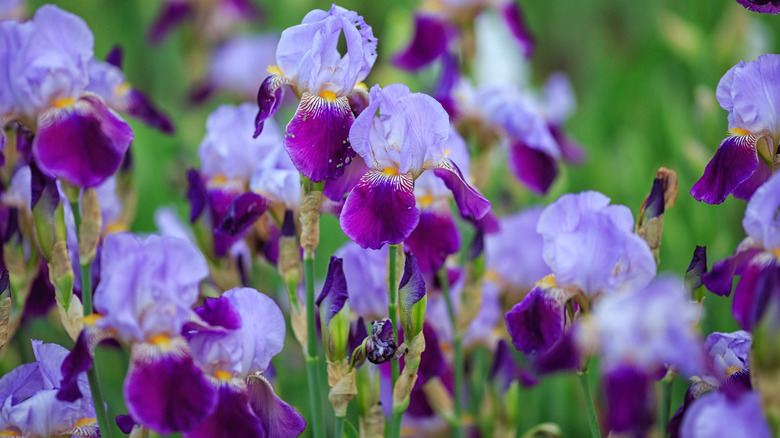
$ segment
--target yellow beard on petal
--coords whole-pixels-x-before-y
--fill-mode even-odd
[[[729,132],[735,135],[743,136],[746,135],[752,135],[752,133],[751,132],[741,128],[736,127],[730,129]]]

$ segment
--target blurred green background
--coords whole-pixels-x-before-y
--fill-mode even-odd
[[[721,206],[702,205],[690,197],[689,191],[727,131],[726,113],[715,101],[715,88],[721,76],[734,64],[775,50],[780,38],[777,17],[748,12],[732,0],[684,0],[628,1],[610,0],[562,1],[521,1],[527,22],[539,43],[531,63],[534,83],[541,84],[550,72],[561,70],[570,76],[579,104],[566,126],[570,135],[586,147],[588,161],[580,167],[564,166],[559,179],[545,198],[533,197],[515,183],[487,195],[504,214],[534,203],[547,204],[566,192],[598,190],[637,213],[659,165],[678,171],[680,191],[676,206],[666,213],[660,270],[683,275],[696,245],[707,245],[710,264],[730,254],[744,235],[740,222],[745,202],[730,198]],[[133,231],[154,231],[153,212],[161,205],[174,205],[182,215],[187,211],[185,169],[199,166],[196,150],[205,131],[204,123],[208,114],[221,103],[237,102],[221,96],[198,106],[187,104],[188,89],[202,78],[204,63],[197,56],[197,29],[185,27],[175,31],[160,47],[150,47],[144,36],[161,2],[148,0],[73,0],[53,2],[85,19],[95,33],[95,54],[102,58],[115,43],[125,48],[124,70],[132,86],[148,93],[173,118],[178,132],[167,137],[131,119],[136,138],[133,145],[139,200]],[[366,84],[405,82],[415,91],[428,91],[433,79],[431,73],[415,76],[393,68],[386,61],[410,39],[415,0],[386,2],[349,0],[339,4],[363,15],[379,40],[379,59]],[[559,422],[568,437],[586,436],[587,420],[574,376],[546,378],[541,386],[524,394],[529,403],[526,429],[541,421]],[[265,12],[265,21],[238,32],[279,31],[298,22],[312,8],[329,9],[329,1],[255,1]],[[711,295],[707,296],[701,332],[736,330],[737,326],[730,316],[730,300]],[[104,378],[112,407],[120,414],[123,357],[105,352]],[[345,240],[334,217],[323,218],[323,241],[318,253],[317,272],[324,274],[328,257]],[[278,391],[306,415],[309,407],[300,383],[282,378]],[[28,336],[64,343],[64,336],[40,322],[29,328]],[[7,354],[0,369],[5,372],[19,363],[18,355]],[[673,410],[679,405],[685,384],[678,378]],[[290,341],[282,356],[297,357],[297,345]],[[498,171],[496,180],[514,180]],[[29,12],[45,2],[32,1]],[[257,71],[258,85],[267,73]],[[299,377],[304,378],[301,361]]]

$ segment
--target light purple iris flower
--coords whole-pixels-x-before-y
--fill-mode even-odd
[[[378,86],[372,87],[369,107],[358,116],[350,132],[352,147],[363,159],[370,170],[362,176],[347,198],[340,217],[340,224],[345,233],[363,247],[378,249],[387,243],[396,244],[405,240],[419,223],[420,217],[414,194],[414,182],[425,170],[432,170],[452,192],[462,215],[480,219],[490,210],[490,203],[465,181],[463,175],[444,149],[450,128],[447,114],[438,102],[429,96],[419,93],[411,93],[408,87],[402,84],[393,84],[382,89]]]
[[[780,298],[780,261],[777,256],[780,252],[780,218],[777,214],[780,203],[780,174],[775,174],[757,190],[748,203],[743,220],[743,226],[748,237],[740,243],[732,256],[715,263],[710,272],[703,274],[702,279],[707,288],[716,294],[728,296],[732,289],[733,278],[736,274],[741,276],[736,288],[733,303],[733,315],[743,329],[752,330],[766,312],[769,303],[777,303]]]
[[[608,197],[596,191],[588,191],[577,194],[565,194],[545,209],[539,219],[537,230],[544,238],[543,258],[554,273],[557,284],[578,286],[589,297],[601,292],[609,294],[623,290],[633,290],[646,286],[655,275],[657,267],[649,247],[641,237],[633,233],[634,221],[630,209],[621,205],[610,205]]]
[[[38,128],[32,144],[32,154],[42,171],[50,175],[63,178],[76,185],[84,187],[97,186],[116,171],[133,138],[131,127],[108,108],[97,94],[85,93],[89,81],[88,68],[93,56],[94,37],[83,20],[50,4],[40,7],[32,20],[25,22],[10,20],[0,23],[0,64],[6,66],[0,74],[0,119],[5,121],[16,120]]]
[[[101,254],[101,278],[95,292],[94,307],[100,318],[81,333],[76,346],[63,365],[64,380],[60,399],[75,400],[81,395],[79,390],[73,387],[73,373],[88,369],[91,363],[91,350],[101,338],[114,337],[131,347],[131,363],[123,388],[124,397],[130,416],[140,424],[162,433],[191,429],[210,415],[217,403],[217,394],[213,386],[194,361],[187,343],[180,333],[185,324],[195,315],[191,309],[199,297],[199,283],[208,276],[208,268],[204,257],[192,243],[172,237],[149,236],[142,239],[130,233],[110,234],[105,238]]]
[[[386,317],[388,306],[388,293],[385,279],[386,271],[387,247],[379,250],[363,249],[353,242],[349,241],[336,251],[335,255],[343,260],[343,268],[347,283],[347,287],[350,292],[349,300],[351,309],[358,315],[368,320],[378,320]]]
[[[139,118],[142,122],[167,134],[174,133],[173,125],[167,116],[154,106],[152,102],[146,94],[132,87],[127,81],[122,69],[122,51],[120,47],[115,47],[107,56],[105,61],[100,61],[94,58],[90,60],[88,65],[89,83],[85,90],[100,96],[111,109]]]
[[[704,175],[692,187],[691,194],[695,199],[711,204],[721,204],[730,193],[740,199],[749,199],[760,185],[769,178],[773,158],[780,140],[780,117],[775,110],[780,104],[780,74],[780,55],[766,54],[751,62],[741,62],[730,69],[719,82],[716,93],[716,97],[722,108],[728,111],[728,125],[731,136],[722,141],[714,156],[705,168]]]
[[[212,53],[209,65],[208,77],[205,82],[196,93],[195,100],[202,100],[214,91],[220,91],[229,92],[241,97],[247,101],[254,100],[257,95],[258,86],[266,76],[265,69],[275,63],[275,53],[279,40],[279,36],[275,34],[259,34],[257,35],[235,35],[223,43]]]
[[[421,272],[425,274],[435,273],[442,267],[447,257],[458,252],[461,244],[458,229],[450,208],[452,193],[447,187],[444,181],[432,172],[423,172],[414,184],[414,194],[417,206],[420,212],[420,218],[418,224],[405,241],[406,246],[417,258]],[[463,179],[469,181],[469,159],[468,148],[465,141],[451,125],[449,136],[445,143],[445,151],[450,151],[447,155],[458,168],[462,170]]]
[[[41,341],[33,340],[32,347],[36,362],[22,365],[7,373],[0,379],[0,436],[48,437],[59,436],[75,436],[81,438],[93,438],[99,435],[96,417],[86,375],[82,372],[77,379],[77,384],[87,396],[75,401],[61,401],[56,398],[62,379],[61,366],[68,353],[66,349],[56,344],[45,344]]]
[[[606,296],[598,302],[593,312],[593,319],[577,327],[575,335],[580,351],[597,351],[600,355],[609,409],[609,422],[611,429],[617,433],[640,432],[652,424],[652,382],[670,366],[689,376],[700,373],[705,367],[704,349],[694,327],[700,316],[700,307],[689,300],[683,284],[677,279],[668,277],[657,279],[646,287],[620,294]]]
[[[530,290],[536,282],[552,272],[543,259],[543,247],[544,241],[542,235],[537,232],[537,226],[543,210],[541,207],[532,207],[509,216],[499,218],[501,231],[485,236],[485,260],[487,268],[499,276],[498,280],[507,286],[523,290]]]
[[[276,396],[269,381],[261,375],[269,367],[271,358],[280,352],[284,346],[285,328],[284,317],[278,306],[267,296],[251,288],[236,288],[228,291],[218,298],[208,298],[203,305],[194,310],[206,326],[196,322],[185,327],[185,334],[196,362],[209,377],[209,381],[218,395],[217,407],[206,420],[183,434],[189,438],[199,437],[240,436],[295,437],[302,433],[306,424],[304,419],[296,410]]]
[[[349,11],[334,4],[329,11],[313,10],[306,15],[300,25],[291,27],[283,31],[276,52],[277,66],[269,68],[271,75],[263,82],[258,93],[259,110],[256,120],[256,136],[262,131],[265,120],[276,112],[281,101],[284,84],[291,86],[300,99],[297,111],[287,126],[284,145],[297,169],[308,178],[314,181],[333,180],[341,176],[355,155],[350,145],[351,140],[350,131],[354,118],[348,97],[360,82],[366,78],[377,57],[376,49],[377,43],[370,26],[355,11]],[[346,53],[342,55],[338,50],[338,42],[342,34],[346,42]]]
[[[737,0],[738,3],[743,6],[747,9],[754,12],[774,14],[775,15],[780,14],[780,0]]]
[[[751,392],[735,397],[721,392],[714,391],[697,400],[692,405],[683,419],[680,434],[680,438],[701,438],[719,436],[725,436],[737,438],[768,438],[772,436],[769,426],[763,415],[759,393]]]
[[[283,156],[281,134],[273,120],[269,121],[267,129],[257,138],[252,137],[252,122],[254,115],[254,105],[247,103],[236,107],[225,105],[221,106],[210,115],[206,123],[207,132],[198,150],[201,161],[201,172],[190,170],[188,196],[191,206],[190,221],[195,221],[207,209],[214,235],[214,252],[219,257],[226,255],[230,249],[246,232],[249,228],[266,210],[269,199],[254,192],[248,192],[250,180],[259,178],[253,174],[259,169],[266,170],[266,186],[255,182],[255,187],[260,191],[286,202],[294,202],[294,182],[290,181]]]

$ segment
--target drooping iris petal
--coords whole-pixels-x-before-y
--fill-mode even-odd
[[[743,220],[743,227],[749,237],[763,245],[764,249],[768,251],[776,249],[780,249],[780,215],[777,214],[780,209],[780,174],[776,173],[762,186],[755,193],[748,203]]]
[[[341,176],[355,154],[350,145],[349,134],[354,118],[347,97],[340,98],[333,96],[322,97],[311,94],[304,94],[293,118],[287,126],[284,141],[285,148],[289,154],[295,167],[304,175],[313,181],[322,181],[328,179],[336,179]]]
[[[248,192],[241,195],[234,199],[219,225],[219,230],[230,236],[239,236],[255,223],[266,210],[266,200],[261,196],[252,192]]]
[[[501,14],[509,28],[512,34],[516,39],[522,50],[526,58],[530,58],[534,52],[535,44],[534,37],[530,32],[526,23],[522,12],[518,3],[513,1],[506,1],[499,6]]]
[[[479,219],[485,216],[491,207],[491,203],[476,190],[467,183],[460,170],[454,162],[446,158],[439,167],[434,170],[435,175],[443,180],[445,184],[452,192],[457,205],[462,215],[466,217],[472,216],[475,219]]]
[[[557,161],[551,156],[540,150],[529,148],[521,141],[515,141],[511,144],[509,153],[510,157],[510,167],[513,171],[519,180],[536,193],[543,194],[547,193],[554,180],[557,175]]]
[[[300,435],[306,427],[306,420],[291,406],[279,398],[275,393],[269,382],[259,374],[249,376],[246,380],[250,406],[259,419],[269,437],[294,438]]]
[[[414,34],[408,47],[402,52],[393,57],[393,63],[402,68],[409,70],[417,70],[429,64],[446,52],[448,44],[453,32],[447,22],[438,16],[429,14],[419,13],[415,15],[415,23]]]
[[[535,287],[517,304],[505,315],[506,324],[514,346],[519,350],[527,354],[538,353],[546,351],[562,338],[566,319],[566,303],[573,295],[570,291],[550,285],[540,284]]]
[[[190,204],[190,222],[194,223],[202,213],[208,202],[208,196],[205,184],[198,171],[194,169],[189,169],[187,173],[188,187],[186,194],[186,196]]]
[[[131,365],[123,387],[124,396],[130,415],[141,424],[162,433],[168,433],[190,429],[201,423],[215,409],[218,399],[216,390],[203,373],[194,363],[185,341],[180,338],[167,338],[157,345],[144,343],[133,345]]]
[[[126,107],[125,111],[132,116],[137,118],[149,126],[157,129],[166,134],[172,134],[174,131],[174,127],[169,117],[159,109],[155,105],[149,97],[143,91],[132,89],[127,92],[126,101]]]
[[[732,194],[736,199],[748,200],[752,197],[756,190],[766,182],[772,174],[772,170],[767,166],[760,162],[755,172],[735,188]]]
[[[743,241],[732,256],[719,261],[714,264],[711,271],[707,272],[702,275],[702,280],[705,286],[712,292],[721,296],[730,296],[732,289],[733,279],[735,275],[741,275],[748,264],[755,256],[761,252],[761,248],[754,247],[755,243],[748,239]]]
[[[193,429],[182,433],[185,438],[213,438],[252,437],[271,436],[266,434],[262,425],[250,408],[248,396],[241,386],[235,385],[230,381],[219,384],[217,405],[215,410],[208,418]]]
[[[752,330],[764,315],[771,302],[778,299],[777,294],[780,289],[780,260],[769,255],[761,255],[756,257],[744,270],[735,291],[732,311],[735,318],[744,330]]]
[[[177,26],[187,19],[194,12],[191,3],[185,0],[169,0],[164,3],[148,32],[147,37],[150,42],[155,45],[161,43],[170,32]]]
[[[683,418],[680,430],[680,438],[702,438],[718,436],[726,436],[734,438],[768,438],[772,436],[766,420],[763,415],[760,400],[760,394],[752,392],[734,399],[718,391],[711,392],[694,401]]]
[[[413,190],[413,180],[411,174],[401,174],[371,170],[364,175],[348,196],[340,217],[340,224],[345,234],[364,248],[379,249],[385,244],[398,244],[408,237],[419,222],[419,212],[416,206]]]
[[[445,260],[449,255],[457,253],[460,248],[460,236],[451,213],[448,209],[437,209],[422,209],[420,216],[419,223],[412,233],[404,240],[405,244],[416,257],[418,261],[420,269],[423,273],[436,273],[443,265]]]
[[[651,380],[644,371],[628,366],[622,366],[608,371],[605,377],[605,389],[609,411],[609,425],[612,431],[619,433],[633,432],[641,436],[645,430],[651,426],[653,420],[652,405],[653,394]]]
[[[721,144],[713,157],[706,167],[703,176],[691,187],[691,194],[695,199],[711,204],[720,204],[742,183],[750,177],[757,169],[760,164],[756,151],[756,142],[758,138],[753,135],[739,135],[726,138]]]
[[[95,96],[87,95],[75,102],[72,107],[48,110],[41,115],[38,121],[38,131],[33,144],[33,153],[41,170],[51,175],[63,178],[81,187],[94,187],[102,183],[118,169],[126,151],[133,139],[133,133],[130,126],[105,106],[103,102]]]

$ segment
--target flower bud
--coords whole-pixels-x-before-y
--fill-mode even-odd
[[[346,357],[346,350],[350,328],[350,308],[347,300],[348,296],[346,280],[343,270],[343,260],[334,256],[331,258],[326,280],[321,293],[316,302],[319,308],[323,342],[327,360],[333,362],[340,361]]]
[[[418,335],[422,331],[426,313],[427,305],[426,286],[415,257],[411,252],[407,252],[403,275],[399,287],[399,298],[401,318],[401,326],[407,339],[411,339]]]

